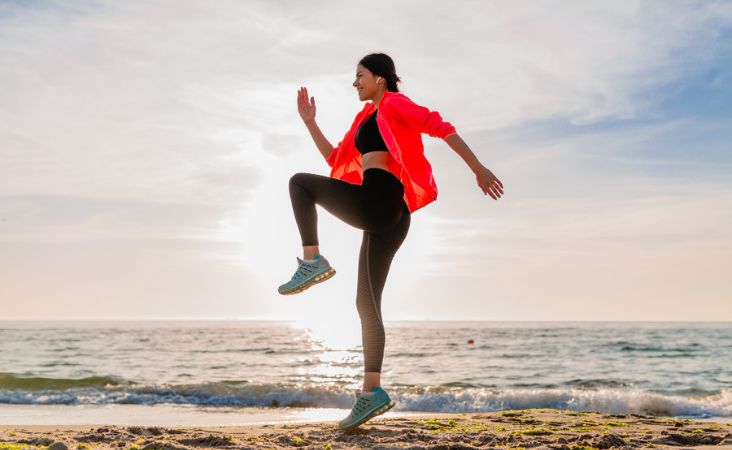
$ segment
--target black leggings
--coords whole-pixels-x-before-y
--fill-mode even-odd
[[[410,226],[411,215],[403,198],[404,188],[399,179],[388,171],[376,167],[364,171],[363,184],[357,185],[322,175],[306,173],[297,173],[290,178],[289,189],[294,213],[303,246],[318,245],[316,204],[320,205],[333,215],[350,225],[363,231],[359,260],[356,304],[361,321],[362,341],[364,356],[365,372],[381,372],[385,342],[385,334],[381,313],[381,297],[391,263],[407,234]]]

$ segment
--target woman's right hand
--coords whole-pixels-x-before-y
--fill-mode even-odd
[[[306,123],[315,119],[316,109],[314,97],[308,98],[307,88],[301,87],[298,92],[298,110],[300,115],[302,119]]]

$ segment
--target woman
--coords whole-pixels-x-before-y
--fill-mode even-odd
[[[364,231],[360,250],[356,302],[361,324],[365,371],[363,389],[356,394],[356,402],[350,414],[339,423],[340,429],[351,429],[393,407],[394,403],[380,386],[380,377],[385,341],[385,334],[381,313],[381,296],[392,260],[405,238],[410,227],[411,213],[435,200],[437,192],[430,165],[424,156],[421,133],[442,138],[461,156],[475,174],[478,186],[495,200],[503,194],[502,184],[491,171],[481,164],[450,123],[443,121],[438,113],[416,104],[398,90],[397,83],[401,81],[389,56],[380,52],[366,56],[357,64],[354,85],[361,101],[370,100],[356,117],[350,129],[334,149],[315,123],[315,100],[301,87],[298,93],[298,110],[316,145],[331,168],[330,177],[306,173],[297,173],[290,178],[289,188],[293,209],[303,246],[303,259],[297,257],[298,268],[290,280],[277,289],[283,295],[298,293],[333,276],[335,272],[325,257],[320,254],[318,244],[316,203],[349,225]]]

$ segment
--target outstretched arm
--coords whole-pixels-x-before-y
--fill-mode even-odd
[[[478,159],[461,137],[456,132],[445,137],[444,139],[453,150],[461,156],[461,157],[475,174],[477,183],[484,193],[489,195],[496,200],[503,194],[503,186],[501,182],[489,169],[482,165]]]
[[[394,109],[407,123],[414,124],[423,133],[445,140],[455,152],[459,154],[475,174],[477,182],[482,191],[497,200],[503,193],[503,185],[491,171],[482,165],[467,145],[457,133],[451,123],[443,120],[439,112],[430,110],[426,107],[416,104],[405,95],[393,95],[390,101],[390,109]]]

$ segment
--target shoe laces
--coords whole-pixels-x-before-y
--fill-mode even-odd
[[[363,412],[364,409],[369,406],[371,400],[366,398],[360,395],[357,395],[357,401],[353,408],[353,409],[357,414]]]
[[[305,277],[315,272],[317,266],[311,265],[307,263],[303,262],[299,264],[299,266],[292,278],[293,280],[300,278]]]

